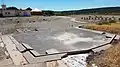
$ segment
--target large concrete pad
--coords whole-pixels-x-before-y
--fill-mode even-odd
[[[82,30],[74,28],[69,28],[71,29],[61,30],[53,31],[51,32],[47,31],[37,32],[25,33],[14,35],[15,39],[17,39],[19,42],[29,44],[29,46],[30,46],[35,50],[42,55],[45,55],[45,51],[49,49],[55,49],[59,51],[60,52],[64,52],[78,50],[86,49],[91,48],[97,46],[99,46],[108,42],[111,38],[106,38],[104,35],[95,33],[93,32],[88,31],[84,30]]]

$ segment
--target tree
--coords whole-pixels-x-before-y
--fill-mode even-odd
[[[46,10],[48,11],[43,11],[44,15],[50,16],[54,15],[54,11]]]
[[[32,10],[29,6],[26,10]]]

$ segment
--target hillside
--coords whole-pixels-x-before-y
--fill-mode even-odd
[[[60,13],[64,15],[77,14],[97,14],[110,15],[120,15],[120,7],[104,7],[102,8],[95,8],[89,9],[75,10],[67,11],[63,11]]]

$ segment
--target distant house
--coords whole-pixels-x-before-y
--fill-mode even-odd
[[[43,14],[42,10],[40,10],[37,8],[36,8],[32,10],[31,13],[33,15],[43,15]]]
[[[0,16],[6,17],[11,16],[31,16],[31,10],[33,9],[29,8],[26,9],[22,10],[24,9],[19,9],[15,7],[5,7],[7,6],[3,4],[1,9],[0,10]]]

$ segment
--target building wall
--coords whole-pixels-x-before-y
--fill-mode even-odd
[[[3,16],[16,16],[16,10],[5,10],[1,13],[3,13]]]
[[[10,16],[31,16],[31,10],[0,10],[0,17],[2,15],[6,17]],[[25,15],[25,14],[26,14],[27,15]]]
[[[0,14],[2,14],[2,10],[0,10]]]
[[[33,12],[32,10],[31,15],[43,15],[45,13],[38,11],[40,12],[34,11]]]
[[[29,10],[22,10],[20,11],[19,12],[19,16],[27,16],[31,16],[31,11]],[[25,14],[26,14],[27,15],[25,15]]]

